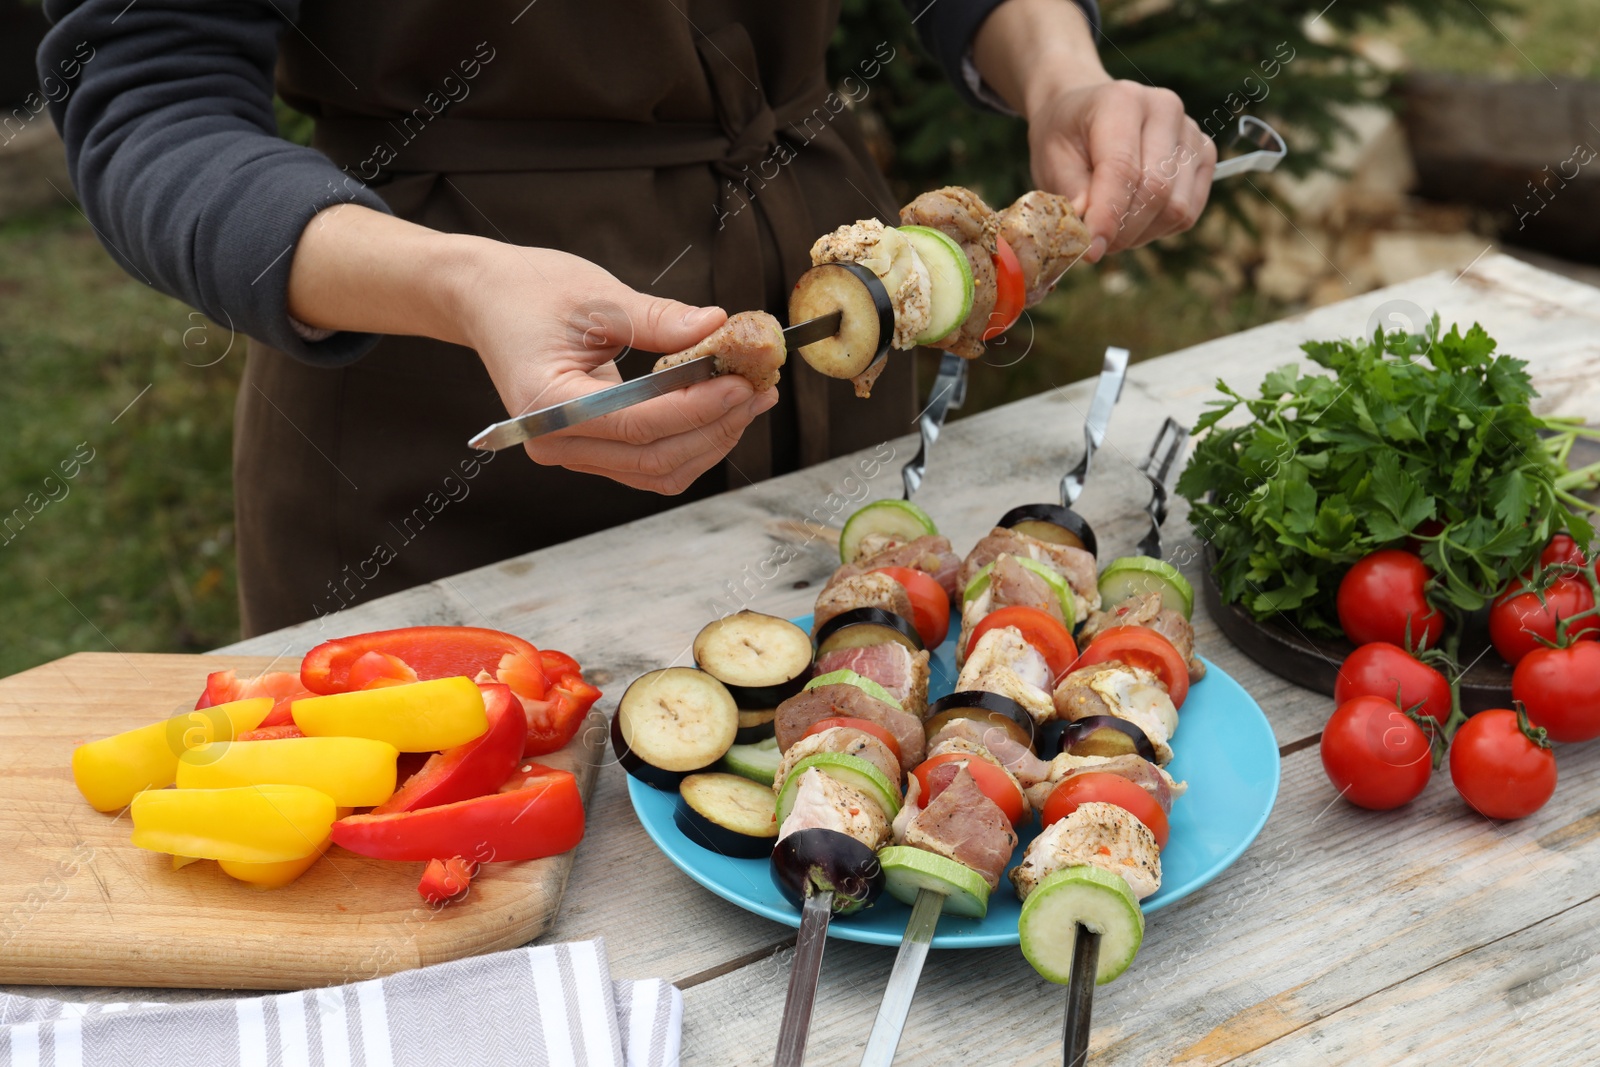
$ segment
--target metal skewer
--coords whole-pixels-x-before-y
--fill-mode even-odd
[[[950,352],[943,352],[940,367],[930,392],[929,401],[918,417],[918,427],[921,440],[918,451],[902,468],[905,500],[909,501],[922,482],[932,445],[937,441],[949,411],[960,409],[965,399],[967,376],[967,360]]]
[[[1102,369],[1084,426],[1084,453],[1077,464],[1061,478],[1060,491],[1063,506],[1070,508],[1083,491],[1094,453],[1104,442],[1109,422],[1124,385],[1130,354],[1128,350],[1120,347],[1107,347]]]
[[[1136,547],[1138,554],[1159,559],[1162,553],[1161,528],[1167,514],[1168,491],[1166,484],[1177,459],[1183,449],[1189,431],[1169,415],[1162,424],[1148,456],[1140,468],[1152,486],[1152,494],[1146,510],[1150,518],[1150,529]]]
[[[833,911],[833,892],[821,891],[807,897],[802,908],[802,915],[779,1034],[774,1067],[800,1067],[803,1063],[827,933]]]
[[[1095,984],[1101,935],[1080,924],[1075,923],[1075,936],[1073,957],[1067,990],[1063,1037],[1063,1067],[1085,1067],[1088,1055]]]
[[[945,895],[929,889],[921,889],[918,893],[881,1003],[861,1061],[862,1067],[887,1067],[891,1064],[908,1015],[911,1003],[946,899]]]

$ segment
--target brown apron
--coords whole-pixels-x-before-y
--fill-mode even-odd
[[[826,47],[837,22],[838,0],[818,5],[732,0],[553,0],[463,3],[306,0],[298,27],[283,34],[278,83],[284,99],[317,119],[316,145],[354,176],[368,181],[399,216],[437,229],[568,251],[597,262],[632,287],[692,304],[783,313],[787,295],[817,235],[860,217],[894,218],[895,204],[839,95],[830,95],[823,73]],[[910,357],[893,360],[868,402],[791,360],[777,406],[755,423],[732,455],[677,499],[636,491],[600,478],[533,464],[520,450],[476,454],[464,442],[506,410],[472,351],[427,339],[390,337],[352,367],[319,370],[252,342],[237,406],[234,465],[243,628],[247,636],[620,523],[911,431],[915,408]],[[880,71],[868,67],[848,86],[857,100]],[[648,371],[644,357],[620,363],[625,378]]]

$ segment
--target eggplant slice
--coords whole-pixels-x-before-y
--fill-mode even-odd
[[[1083,549],[1093,556],[1097,556],[1097,540],[1091,525],[1080,515],[1069,508],[1051,504],[1025,504],[1012,509],[1002,516],[997,525],[1049,543],[1060,544]]]
[[[694,668],[674,667],[648,672],[633,682],[622,697],[611,726],[613,749],[626,772],[657,788],[675,791],[684,775],[707,768],[721,758],[734,743],[738,728],[738,708],[726,688],[715,677]]]
[[[812,645],[808,633],[788,620],[746,609],[708,623],[694,639],[693,652],[697,666],[723,683],[741,710],[758,711],[772,709],[802,689],[811,667]]]

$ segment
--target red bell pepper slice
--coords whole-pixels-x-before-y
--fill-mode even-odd
[[[291,724],[290,706],[294,700],[313,695],[302,684],[299,676],[291,672],[266,672],[254,678],[241,681],[233,669],[209,673],[205,687],[194,708],[199,710],[246,698],[271,697],[276,701],[273,709],[258,727],[264,729]]]
[[[248,741],[275,740],[301,738],[306,736],[293,722],[286,724],[267,727],[262,727],[241,733],[234,739],[241,742]]]
[[[489,725],[485,733],[466,743],[433,755],[386,801],[374,809],[372,814],[384,814],[454,803],[496,791],[512,772],[521,756],[526,733],[526,718],[521,706],[507,686],[499,684],[481,685]]]
[[[300,680],[306,688],[317,694],[334,694],[352,689],[351,673],[355,663],[370,652],[379,652],[395,657],[412,670],[419,681],[461,676],[475,678],[483,671],[495,672],[506,653],[519,653],[537,663],[540,651],[521,637],[491,629],[453,626],[418,626],[349,636],[325,642],[309,651],[301,663]]]
[[[351,664],[347,678],[348,689],[364,689],[387,685],[409,684],[419,680],[415,671],[401,659],[391,654],[378,651],[371,651],[361,655]]]
[[[406,861],[445,860],[459,856],[478,862],[513,861],[535,859],[566,852],[577,845],[584,833],[584,812],[575,776],[562,770],[530,779],[522,789],[406,812],[349,816],[332,824],[332,841],[350,851],[377,858]]]
[[[435,859],[428,861],[418,888],[419,893],[427,903],[437,908],[465,894],[469,890],[471,877],[475,872],[475,865],[457,856],[446,860]]]
[[[575,672],[551,678],[544,699],[520,698],[527,720],[526,740],[522,755],[528,757],[553,753],[564,747],[576,733],[593,705],[602,694],[600,690],[584,681],[581,674]]]

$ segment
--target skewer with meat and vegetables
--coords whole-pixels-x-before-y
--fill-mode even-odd
[[[851,379],[858,395],[865,397],[886,365],[890,349],[906,350],[923,344],[975,359],[984,352],[984,343],[1011,328],[1025,308],[1045,298],[1065,271],[1089,247],[1089,234],[1065,197],[1033,191],[998,213],[969,189],[951,186],[924,193],[902,208],[898,227],[871,218],[844,226],[820,238],[811,249],[813,267],[799,279],[790,297],[790,322],[799,323],[841,312],[840,329],[832,336],[798,348],[806,363],[827,376]]]

